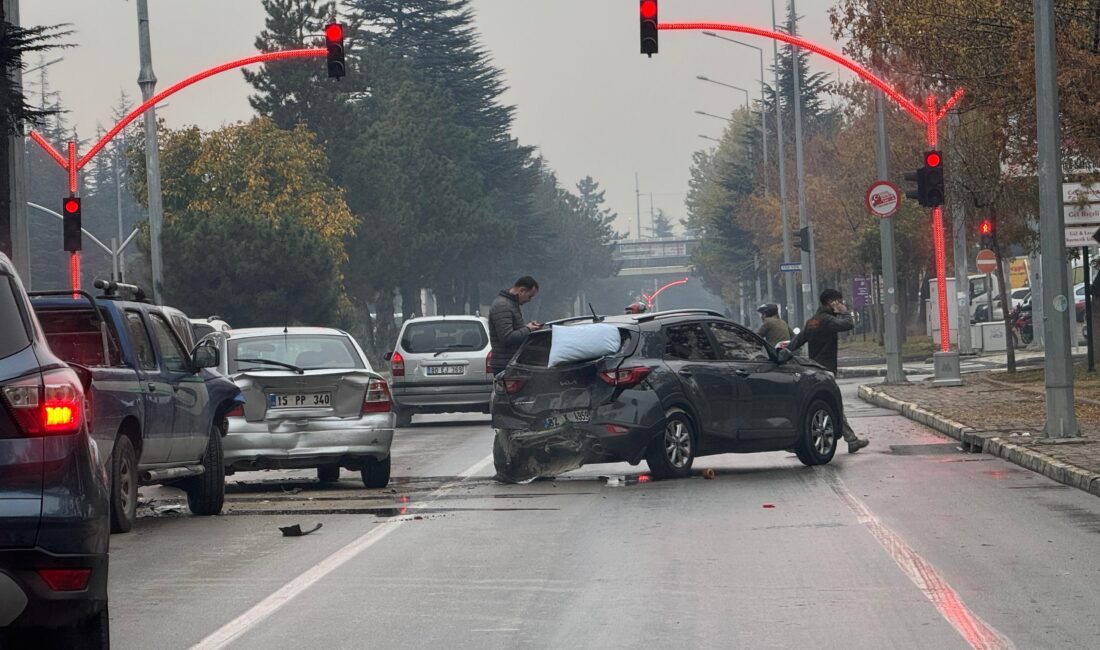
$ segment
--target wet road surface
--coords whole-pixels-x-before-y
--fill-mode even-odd
[[[491,433],[484,416],[429,417],[395,435],[393,482],[384,490],[365,490],[356,473],[345,472],[336,486],[318,486],[311,471],[239,473],[228,479],[227,515],[203,519],[175,513],[180,493],[164,488],[142,490],[147,503],[133,533],[112,537],[111,592],[112,634],[116,648],[549,648],[726,647],[965,648],[1100,647],[1100,553],[1100,500],[997,459],[961,452],[952,440],[854,398],[855,381],[843,384],[851,424],[873,444],[854,456],[842,451],[828,467],[806,469],[789,452],[700,458],[691,479],[647,482],[644,465],[598,465],[527,485],[500,485],[491,480]],[[308,537],[283,538],[279,525],[325,526]],[[713,481],[700,476],[703,468],[715,469]]]

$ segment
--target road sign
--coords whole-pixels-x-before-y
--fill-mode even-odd
[[[1100,228],[1098,228],[1093,234],[1092,236],[1093,240],[1099,243],[1100,243]]]
[[[1062,183],[1063,196],[1063,200],[1066,204],[1091,203],[1100,203],[1100,184],[1085,185],[1081,183]]]
[[[1064,222],[1066,226],[1100,224],[1100,204],[1090,204],[1082,206],[1074,204],[1066,203],[1063,208],[1064,214]]]
[[[1099,247],[1100,243],[1092,237],[1097,232],[1097,225],[1089,225],[1087,226],[1070,226],[1065,228],[1065,245],[1067,248],[1090,247]]]
[[[872,282],[870,277],[857,277],[852,279],[853,287],[852,295],[853,301],[853,306],[858,309],[864,308],[872,304]]]
[[[889,181],[877,181],[869,187],[865,196],[865,205],[872,214],[881,218],[887,218],[893,216],[899,207],[900,199],[900,191],[898,187]]]
[[[995,271],[997,261],[995,253],[992,250],[984,249],[977,254],[976,263],[977,270],[981,273],[988,274]]]
[[[802,272],[802,266],[801,262],[788,262],[780,264],[780,270],[784,272]]]

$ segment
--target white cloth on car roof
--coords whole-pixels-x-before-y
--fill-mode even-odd
[[[614,325],[598,323],[579,325],[564,325],[554,326],[551,331],[552,338],[548,364],[551,367],[568,363],[597,359],[617,352],[622,344],[618,327]]]

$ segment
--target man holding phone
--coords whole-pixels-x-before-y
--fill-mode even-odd
[[[838,333],[853,330],[854,321],[843,300],[843,295],[836,289],[826,289],[820,296],[820,306],[816,313],[808,320],[800,333],[790,342],[788,349],[793,352],[807,344],[810,358],[836,375],[838,367]],[[845,420],[843,427],[844,438],[848,445],[848,453],[854,453],[869,444],[868,440],[857,437]]]
[[[491,346],[490,370],[495,375],[503,371],[527,336],[532,332],[541,328],[543,324],[533,321],[524,323],[521,306],[532,301],[539,291],[539,284],[531,276],[525,276],[518,279],[510,289],[502,290],[491,305],[489,316],[489,330]]]

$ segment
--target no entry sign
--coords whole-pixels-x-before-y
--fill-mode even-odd
[[[996,256],[994,252],[987,249],[983,249],[977,254],[976,263],[977,270],[981,273],[988,274],[993,272],[996,268]]]
[[[893,216],[899,207],[900,199],[900,191],[898,187],[889,181],[879,181],[872,184],[865,195],[865,205],[872,214],[881,218],[887,218]]]

